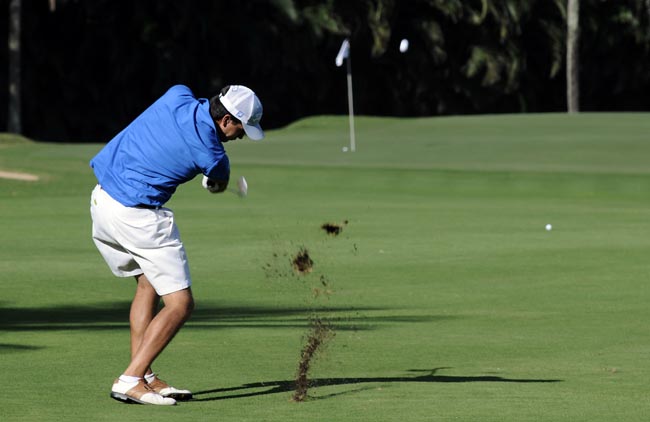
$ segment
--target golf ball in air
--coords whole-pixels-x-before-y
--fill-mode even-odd
[[[345,152],[349,151],[348,150],[348,147],[342,147],[342,151]]]
[[[546,224],[545,228],[547,231],[551,231],[552,229],[552,225],[550,224]]]
[[[402,39],[400,43],[399,50],[402,53],[406,52],[408,50],[409,46],[409,41],[406,39]]]

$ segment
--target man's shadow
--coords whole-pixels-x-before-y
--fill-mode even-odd
[[[510,379],[491,375],[469,376],[435,375],[440,370],[452,368],[441,367],[430,370],[409,370],[409,372],[426,373],[421,375],[394,377],[341,378],[317,378],[309,381],[309,388],[328,386],[349,385],[357,385],[367,383],[447,383],[492,382],[513,383],[554,383],[563,381],[556,379]],[[211,401],[258,396],[264,395],[290,392],[295,390],[296,385],[294,380],[287,380],[283,381],[266,381],[246,384],[236,387],[219,388],[195,392],[192,401]],[[340,393],[327,396],[320,396],[319,399],[336,396],[345,393]]]

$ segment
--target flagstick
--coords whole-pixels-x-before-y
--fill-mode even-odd
[[[349,115],[350,137],[350,151],[355,152],[356,148],[355,137],[354,120],[353,101],[352,80],[351,59],[351,55],[349,52],[347,59],[347,77],[348,97]]]

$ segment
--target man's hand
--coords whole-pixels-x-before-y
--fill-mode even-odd
[[[206,189],[211,193],[220,193],[226,190],[228,185],[228,180],[217,180],[211,179],[204,175],[202,181],[202,186]]]

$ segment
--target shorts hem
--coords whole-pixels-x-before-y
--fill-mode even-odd
[[[160,290],[156,289],[156,293],[160,296],[164,296],[173,293],[190,288],[191,287],[191,283],[186,283],[188,284],[174,286],[170,286],[164,289]],[[155,285],[154,288],[155,290]]]
[[[145,272],[140,269],[136,269],[138,270],[126,271],[112,271],[115,276],[123,278],[134,277],[144,274],[144,273]]]

